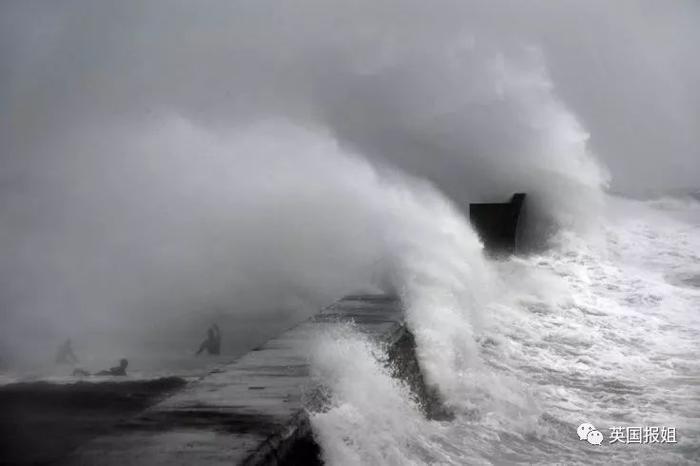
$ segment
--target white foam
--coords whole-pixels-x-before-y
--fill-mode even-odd
[[[353,333],[327,339],[316,362],[320,378],[327,381],[335,394],[332,409],[314,418],[314,426],[329,464],[385,464],[543,462],[549,463],[666,462],[687,463],[700,444],[696,404],[700,325],[698,288],[669,281],[668,274],[693,262],[699,236],[694,223],[681,223],[639,203],[631,217],[613,208],[601,241],[592,242],[572,232],[561,232],[552,251],[538,255],[491,264],[481,256],[478,243],[467,226],[453,218],[437,216],[435,232],[447,235],[442,241],[428,241],[404,257],[405,298],[409,323],[416,336],[418,357],[429,382],[436,384],[456,415],[455,421],[442,423],[425,421],[415,409],[404,386],[390,379],[382,365],[383,353]],[[680,433],[678,445],[665,448],[601,445],[606,454],[597,454],[578,442],[576,427],[583,421],[593,423],[605,436],[612,425],[652,425],[676,427]]]

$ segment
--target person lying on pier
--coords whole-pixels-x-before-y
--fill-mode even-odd
[[[126,369],[128,365],[128,360],[124,358],[121,358],[119,366],[113,367],[108,370],[104,370],[96,373],[94,375],[103,376],[126,376]],[[93,375],[86,371],[82,369],[78,368],[73,371],[73,376],[88,376]]]
[[[72,348],[72,343],[70,339],[67,339],[59,348],[57,352],[56,359],[56,364],[74,364],[78,362],[78,359],[74,352]]]
[[[122,376],[126,376],[126,369],[128,365],[128,360],[124,358],[121,358],[119,366],[113,367],[108,370],[104,370],[97,373],[96,375],[101,375]]]
[[[219,328],[217,324],[213,324],[207,331],[207,338],[201,344],[199,349],[196,354],[197,356],[205,350],[211,355],[220,355],[221,337],[221,333]]]

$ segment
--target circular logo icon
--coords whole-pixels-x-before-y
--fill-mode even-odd
[[[588,434],[592,431],[596,430],[594,426],[590,423],[582,423],[577,429],[577,433],[579,437],[580,440],[587,440]]]

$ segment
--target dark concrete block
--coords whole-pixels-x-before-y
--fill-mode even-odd
[[[487,251],[492,254],[512,254],[517,253],[520,233],[519,226],[526,194],[522,193],[515,193],[508,203],[476,203],[470,204],[470,220],[482,240]]]

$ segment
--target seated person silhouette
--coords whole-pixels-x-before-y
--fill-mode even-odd
[[[221,333],[218,326],[215,324],[208,329],[207,333],[207,337],[200,347],[196,354],[197,355],[201,354],[205,350],[211,355],[220,355],[221,337]]]
[[[88,376],[92,375],[105,376],[126,376],[126,369],[128,365],[128,360],[124,358],[121,358],[119,366],[113,367],[108,370],[101,371],[94,374],[90,374],[89,372],[79,368],[74,370],[73,373],[74,376]]]
[[[57,352],[56,359],[56,364],[74,364],[78,362],[78,359],[74,352],[72,348],[72,343],[70,339],[67,339],[59,348]]]

